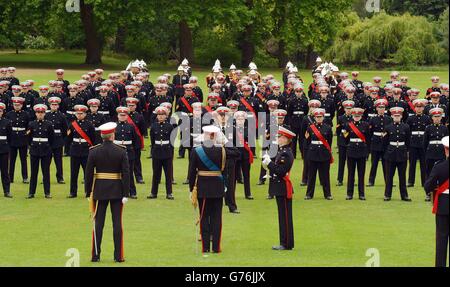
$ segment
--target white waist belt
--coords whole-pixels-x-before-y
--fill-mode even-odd
[[[383,133],[381,132],[374,132],[373,135],[376,136],[383,136]]]
[[[390,145],[397,146],[404,146],[405,144],[405,142],[390,142]]]
[[[412,131],[411,134],[414,135],[424,135],[425,132],[423,131]]]
[[[25,131],[25,128],[19,127],[12,127],[12,130],[15,131]]]
[[[74,111],[67,111],[65,112],[72,115],[72,114],[76,114],[75,113]]]
[[[73,142],[82,143],[87,143],[87,141],[85,139],[81,138],[73,138]]]
[[[111,112],[107,111],[98,111],[99,114],[104,114],[102,115],[106,114],[109,114]]]
[[[273,146],[274,145],[278,145],[278,142],[276,141],[272,141]]]
[[[311,141],[311,144],[318,145],[323,145],[322,141]]]
[[[355,142],[362,143],[363,141],[359,138],[352,138],[351,137],[350,142]]]
[[[32,141],[35,142],[48,142],[48,138],[33,138]]]
[[[100,131],[99,127],[97,127],[96,126],[95,131]]]
[[[302,115],[305,113],[302,111],[294,111],[293,114],[296,115]]]
[[[430,141],[429,144],[441,145],[443,143],[439,140],[433,140],[435,141]]]
[[[368,114],[369,117],[375,117],[377,115],[375,114]]]
[[[56,130],[55,128],[54,133],[61,133],[61,130],[57,129]]]
[[[168,140],[164,140],[166,141],[155,141],[155,144],[160,145],[167,145],[171,142]]]
[[[7,136],[0,136],[0,140],[7,140]]]
[[[332,115],[329,113],[325,113],[324,116],[326,117],[330,117]]]
[[[253,118],[254,117],[253,113],[248,113],[247,116],[249,118]]]
[[[132,141],[131,140],[125,141],[114,140],[115,145],[116,144],[123,145],[131,145],[132,143]]]

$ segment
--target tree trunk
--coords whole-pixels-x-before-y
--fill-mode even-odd
[[[317,57],[317,53],[314,52],[312,47],[310,46],[308,46],[306,56],[306,68],[310,69],[314,66],[316,57]]]
[[[117,29],[116,35],[115,39],[114,50],[116,53],[124,53],[125,51],[125,40],[127,32],[126,26],[119,26]]]
[[[191,64],[194,62],[193,43],[192,36],[192,32],[186,20],[183,20],[179,22],[179,36],[180,60],[181,62],[184,58],[188,59]]]
[[[242,67],[247,67],[252,60],[253,60],[255,52],[255,46],[253,40],[253,24],[250,24],[246,25],[244,30],[242,34],[241,43],[240,41],[241,53],[241,63]],[[253,0],[247,0],[246,5],[249,10],[253,10]]]
[[[101,63],[101,57],[102,51],[100,38],[97,30],[95,25],[94,18],[93,6],[90,4],[85,4],[84,0],[80,0],[80,12],[82,24],[84,29],[85,37],[86,58],[85,61],[86,64],[91,64],[96,65]]]
[[[278,58],[278,62],[279,68],[284,68],[288,60],[288,57],[285,52],[285,47],[286,45],[284,40],[282,38],[279,42]]]

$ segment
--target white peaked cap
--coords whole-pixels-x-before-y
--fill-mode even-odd
[[[291,68],[294,66],[292,62],[290,61],[286,64],[286,68],[290,69]]]
[[[251,62],[248,67],[249,67],[249,69],[253,70],[257,70],[257,67],[255,63],[253,62]]]
[[[203,132],[206,133],[217,133],[221,131],[219,127],[212,125],[208,125],[210,126],[206,126],[202,128]]]
[[[233,64],[232,64],[229,69],[232,70],[232,69],[236,70],[236,66]]]
[[[316,62],[322,62],[322,59],[319,57],[317,57]]]
[[[184,65],[188,65],[189,63],[187,59],[185,57],[181,64]]]

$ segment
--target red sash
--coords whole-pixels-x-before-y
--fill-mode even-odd
[[[258,123],[257,116],[253,108],[246,100],[247,99],[241,98],[240,101],[250,112],[254,115],[255,119],[256,126],[258,126]]]
[[[206,110],[210,113],[214,112],[213,111],[211,107],[209,106],[205,106],[205,110]]]
[[[242,145],[243,143],[244,148],[249,154],[249,163],[252,164],[254,160],[253,155],[253,153],[250,148],[248,144],[244,139],[243,135],[240,133],[238,133],[239,139],[241,143]]]
[[[256,93],[256,95],[263,103],[265,100],[265,99],[263,95],[259,93]]]
[[[186,99],[185,97],[182,97],[180,98],[183,103],[190,113],[193,113],[193,109],[192,107]]]
[[[449,189],[449,179],[447,179],[442,185],[438,186],[437,190],[436,188],[436,193],[434,199],[434,200],[433,211],[432,209],[433,214],[436,214],[438,206],[438,199],[441,194],[445,191]]]
[[[91,140],[88,136],[82,129],[76,121],[74,121],[73,120],[72,125],[79,135],[91,146],[93,145],[92,141]]]
[[[284,182],[285,180],[287,191],[287,199],[292,199],[293,191],[293,187],[292,183],[290,179],[290,173],[289,173],[284,177],[283,178]]]
[[[128,114],[127,118],[127,122],[131,125],[132,125],[137,135],[139,136],[141,145],[141,150],[145,149],[144,148],[144,139],[139,129],[134,122],[130,116]]]
[[[332,151],[330,146],[326,139],[324,137],[315,125],[316,124],[313,124],[310,126],[312,130],[316,136],[322,142],[325,147],[329,152],[331,157],[330,162],[331,163],[335,162],[334,161],[334,159],[332,155]]]
[[[415,107],[414,107],[413,103],[409,100],[407,100],[407,102],[409,106],[414,113],[416,113]]]
[[[349,125],[353,132],[365,143],[366,143],[366,139],[364,135],[356,126],[353,122],[349,122]]]

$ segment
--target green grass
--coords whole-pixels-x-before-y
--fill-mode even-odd
[[[237,215],[230,214],[224,208],[223,221],[223,253],[206,257],[202,256],[197,238],[198,230],[194,225],[198,212],[194,211],[189,203],[187,186],[181,184],[186,177],[187,159],[175,159],[175,179],[178,184],[174,186],[175,202],[164,199],[164,179],[160,187],[160,199],[147,201],[152,175],[151,160],[146,158],[149,152],[148,146],[142,157],[145,185],[137,185],[139,199],[130,201],[125,207],[123,218],[126,262],[123,266],[364,266],[367,260],[366,249],[377,248],[380,252],[381,266],[432,266],[434,262],[434,218],[431,212],[431,205],[424,202],[424,193],[420,185],[409,190],[413,203],[400,202],[398,189],[394,189],[393,202],[383,203],[384,184],[380,170],[375,187],[366,189],[367,201],[345,201],[346,187],[335,187],[337,163],[333,164],[331,172],[332,190],[335,200],[331,202],[324,200],[320,184],[316,190],[316,198],[312,201],[303,201],[306,188],[298,186],[303,166],[301,159],[296,160],[291,174],[295,191],[293,206],[296,249],[291,252],[273,252],[270,247],[278,242],[278,227],[276,203],[265,199],[268,186],[256,186],[259,173],[260,161],[256,160],[252,168],[252,191],[255,197],[254,201],[245,201],[242,184],[237,186],[237,201],[241,214]],[[52,163],[52,200],[44,200],[42,185],[38,185],[37,198],[27,201],[28,186],[21,183],[19,162],[16,167],[15,183],[11,187],[14,199],[0,198],[0,266],[64,266],[68,258],[64,255],[69,248],[77,248],[80,252],[81,266],[118,266],[113,263],[112,227],[109,214],[105,225],[102,258],[102,263],[90,264],[91,232],[87,200],[82,197],[73,200],[65,199],[69,191],[69,159],[64,157],[64,172],[67,185],[56,184],[54,165]],[[16,72],[20,79],[35,79],[39,86],[55,76],[52,68],[23,67]],[[411,85],[424,91],[429,85],[431,75],[438,74],[444,82],[448,82],[448,72],[407,72]],[[75,65],[69,70],[67,63],[77,63],[71,53],[59,67],[66,68],[67,80],[76,80],[85,70]],[[364,71],[361,67],[361,80],[368,80],[377,74],[387,79],[389,71]],[[158,70],[151,69],[152,80],[162,73],[174,69]],[[203,87],[206,70],[196,73]],[[262,73],[271,73],[280,78],[280,71],[263,70]],[[310,75],[309,71],[301,71],[301,75],[309,82]],[[80,176],[79,195],[83,194]],[[3,57],[0,53],[0,66],[4,65]]]

